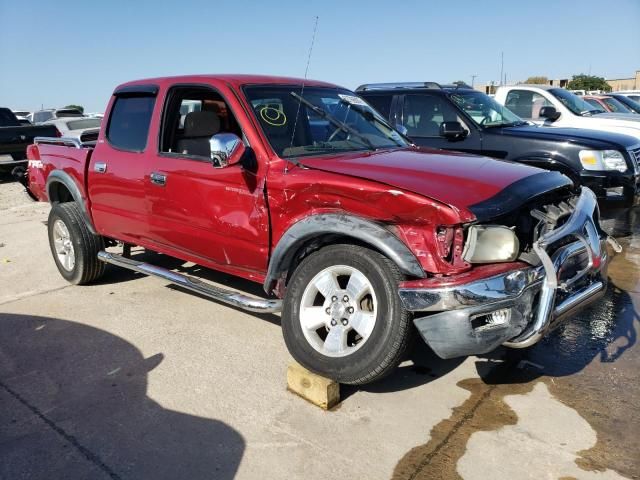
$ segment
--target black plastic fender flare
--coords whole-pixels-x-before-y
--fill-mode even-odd
[[[56,203],[56,201],[52,199],[51,192],[51,187],[56,183],[60,183],[64,185],[70,193],[74,200],[79,206],[88,228],[92,234],[97,234],[88,211],[87,211],[85,199],[82,195],[80,190],[76,183],[70,175],[62,170],[53,170],[48,175],[46,183],[46,191],[50,203]]]
[[[354,238],[378,250],[396,264],[403,273],[423,279],[426,275],[418,260],[406,245],[394,234],[378,223],[355,216],[335,213],[311,215],[295,223],[285,232],[272,252],[266,277],[263,285],[266,292],[270,293],[274,283],[282,274],[288,270],[296,253],[303,244],[312,239],[323,235],[332,234]]]
[[[581,167],[577,169],[570,160],[564,156],[560,156],[558,155],[553,157],[542,155],[525,155],[518,158],[512,160],[512,161],[536,167],[559,172],[567,176],[575,183],[579,183],[580,176],[579,171]]]

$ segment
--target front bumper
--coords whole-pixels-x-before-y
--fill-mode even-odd
[[[486,353],[501,345],[516,348],[528,347],[540,340],[548,330],[562,319],[600,297],[606,289],[608,260],[606,243],[597,225],[597,198],[591,190],[583,188],[574,212],[564,224],[540,238],[533,247],[541,262],[538,267],[524,267],[459,285],[437,288],[415,288],[405,285],[400,287],[399,294],[405,308],[416,313],[414,323],[423,338],[440,358],[449,358],[466,355]],[[421,317],[420,312],[432,313]]]
[[[581,173],[580,178],[581,185],[588,187],[595,193],[601,207],[608,208],[623,208],[632,206],[640,201],[640,173],[632,170],[629,172],[622,173],[618,172],[593,172],[585,171]]]

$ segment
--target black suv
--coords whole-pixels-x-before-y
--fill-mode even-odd
[[[629,207],[640,199],[640,143],[635,137],[593,130],[566,128],[541,128],[525,121],[487,95],[469,87],[443,86],[433,82],[412,83],[374,84],[361,85],[356,91],[394,125],[417,145],[479,154],[528,164],[564,173],[579,184],[587,186],[595,192],[602,206],[615,207]]]

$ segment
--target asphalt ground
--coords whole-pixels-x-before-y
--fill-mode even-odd
[[[568,320],[539,344],[525,351],[500,349],[486,356],[441,361],[422,343],[389,379],[363,388],[342,387],[342,403],[327,413],[286,391],[286,368],[289,360],[276,315],[253,315],[218,304],[155,279],[112,267],[98,284],[80,287],[68,285],[57,272],[49,250],[46,229],[48,205],[29,202],[18,185],[6,177],[0,178],[0,479],[231,479],[450,479],[597,479],[640,478],[640,352],[636,338],[640,323],[640,212],[635,211],[607,221],[625,249],[610,265],[610,286],[603,301]],[[139,252],[145,259],[256,294],[261,287],[153,254]]]

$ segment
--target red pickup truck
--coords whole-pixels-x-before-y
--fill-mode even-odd
[[[52,204],[47,228],[53,257],[62,276],[75,285],[96,281],[109,263],[161,278],[220,301],[254,312],[280,312],[284,339],[293,357],[309,369],[345,383],[362,384],[376,380],[393,370],[404,357],[416,330],[441,358],[484,353],[503,345],[519,348],[534,344],[558,321],[599,296],[605,290],[607,257],[606,237],[599,227],[596,198],[588,188],[576,188],[566,176],[523,165],[477,156],[416,147],[353,92],[324,82],[262,76],[209,75],[148,79],[125,84],[114,89],[96,145],[85,145],[74,139],[40,137],[29,149],[28,189],[39,199]],[[137,260],[131,253],[132,244],[263,284],[265,297],[258,298]]]

